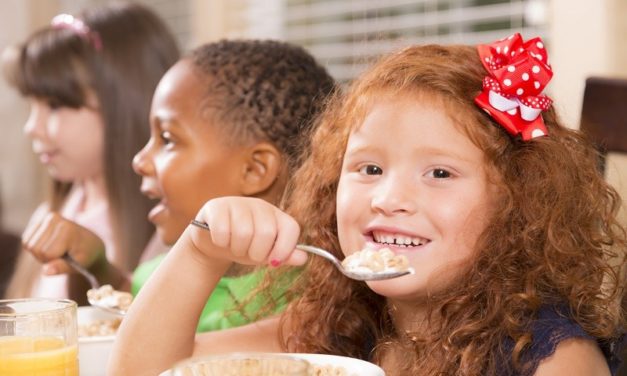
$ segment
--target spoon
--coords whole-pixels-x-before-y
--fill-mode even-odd
[[[414,274],[413,268],[409,268],[401,271],[397,270],[393,270],[377,272],[362,271],[362,270],[353,272],[346,269],[338,259],[332,254],[326,250],[313,246],[301,244],[297,244],[295,248],[300,250],[320,256],[332,262],[335,267],[343,274],[349,278],[361,281],[369,281],[390,279],[399,277],[410,274]],[[191,224],[209,231],[210,229],[206,223],[192,219]]]
[[[87,279],[92,289],[88,291],[100,289],[100,285],[94,275],[81,265],[67,252],[61,257],[61,258],[67,262],[70,266]],[[120,315],[124,315],[126,311],[103,303],[102,301],[90,298],[88,293],[87,295],[90,305],[106,311],[114,313]]]
[[[86,278],[93,289],[99,289],[100,285],[94,275],[81,265],[67,252],[60,257],[69,264],[75,270]]]

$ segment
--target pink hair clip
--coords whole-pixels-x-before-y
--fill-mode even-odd
[[[97,32],[91,30],[81,19],[68,14],[59,14],[52,19],[51,26],[56,29],[67,29],[71,30],[91,44],[99,52],[102,48],[102,42],[100,36]]]

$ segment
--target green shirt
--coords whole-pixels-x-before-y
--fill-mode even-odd
[[[257,312],[264,306],[264,299],[260,296],[249,300],[242,310],[242,303],[249,299],[249,295],[259,284],[263,279],[265,271],[260,270],[242,276],[221,278],[202,311],[196,332],[204,332],[218,330],[240,326],[254,321],[257,317]],[[166,256],[162,255],[139,265],[133,274],[131,292],[134,297]],[[281,296],[285,289],[277,289],[278,303],[274,313],[282,312],[287,304]]]

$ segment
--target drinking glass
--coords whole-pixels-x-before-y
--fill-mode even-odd
[[[230,354],[187,359],[175,365],[172,372],[172,376],[308,376],[309,362],[288,355],[267,353],[234,353]]]
[[[78,376],[76,303],[70,300],[38,299],[16,299],[14,300],[0,300],[0,376]]]

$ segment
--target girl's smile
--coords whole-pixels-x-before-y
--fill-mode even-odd
[[[35,151],[35,152],[39,157],[40,162],[45,165],[52,163],[54,158],[58,155],[58,151],[54,150],[50,151],[40,152]]]
[[[391,227],[379,226],[369,226],[366,233],[364,235],[366,242],[366,247],[375,249],[388,248],[392,250],[396,253],[401,254],[417,251],[424,248],[431,240],[428,239],[406,230]]]

